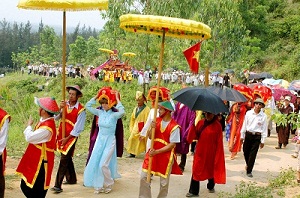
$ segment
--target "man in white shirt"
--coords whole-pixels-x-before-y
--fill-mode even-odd
[[[246,173],[248,177],[253,177],[252,172],[259,147],[262,148],[264,147],[265,138],[267,137],[268,131],[268,123],[266,114],[261,110],[261,109],[265,107],[264,101],[260,98],[257,98],[254,102],[254,108],[246,113],[244,121],[242,126],[241,133],[241,143],[243,143],[243,148],[244,156],[246,164]]]

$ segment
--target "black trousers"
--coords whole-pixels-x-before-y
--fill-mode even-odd
[[[55,187],[61,188],[64,177],[66,177],[66,181],[71,184],[75,184],[77,181],[75,169],[74,164],[72,158],[75,147],[76,142],[75,142],[66,155],[62,154],[61,155],[60,161],[56,177],[55,183]]]
[[[261,141],[261,135],[253,135],[246,132],[245,138],[243,146],[244,158],[247,166],[246,168],[247,174],[252,172],[256,158],[257,154]]]
[[[193,175],[191,178],[191,179],[189,191],[189,193],[191,193],[195,195],[198,195],[200,191],[200,181],[197,181],[193,179]],[[208,179],[207,188],[207,189],[212,190],[214,188],[215,184],[213,177],[212,179]]]
[[[45,175],[44,162],[43,162],[40,168],[38,175],[34,184],[33,188],[28,187],[23,179],[21,180],[21,184],[20,186],[23,193],[27,198],[42,198],[46,197],[47,192],[48,191],[44,189],[45,177]]]
[[[2,155],[0,155],[0,198],[4,198],[5,186],[5,178],[3,174],[3,164]]]

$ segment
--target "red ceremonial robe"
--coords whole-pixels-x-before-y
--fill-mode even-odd
[[[75,124],[77,120],[78,115],[83,111],[86,109],[79,103],[78,108],[68,109],[68,106],[66,106],[64,110],[65,112],[65,137],[68,137],[73,129]],[[57,144],[57,150],[65,155],[66,155],[77,139],[77,137],[72,137],[74,138],[70,138],[63,148],[59,147],[61,146]],[[58,138],[56,139],[58,140],[62,139],[62,122],[60,122]]]
[[[35,126],[35,130],[42,128],[49,130],[52,134],[51,138],[48,142],[39,144],[29,144],[17,168],[16,173],[21,176],[21,177],[25,182],[28,187],[33,188],[34,185],[43,161],[44,161],[45,174],[45,178],[44,189],[48,189],[50,184],[52,171],[54,166],[54,152],[56,145],[56,129],[54,117],[50,119]]]
[[[187,140],[190,144],[194,140],[198,140],[195,150],[193,165],[192,171],[193,179],[197,181],[202,181],[214,178],[215,183],[221,184],[225,184],[226,182],[225,158],[224,155],[223,140],[222,127],[220,123],[215,117],[210,123],[203,119],[199,121],[196,126],[194,125],[190,128]]]
[[[177,163],[175,153],[175,148],[173,148],[173,149],[167,152],[161,153],[154,156],[153,155],[152,161],[151,174],[160,176],[164,178],[167,178],[170,168],[172,169],[170,174],[177,174],[182,175],[182,173]],[[157,150],[169,144],[170,142],[170,136],[173,131],[180,126],[172,119],[165,129],[166,130],[162,130],[161,126],[162,118],[157,118],[156,120],[157,124],[154,137],[154,142],[153,149]],[[146,153],[144,161],[142,167],[143,171],[146,172],[148,171],[149,157],[149,149],[147,153]],[[173,166],[172,164],[173,161]]]
[[[8,113],[7,115],[7,112],[0,108],[0,129],[1,129],[6,119],[9,119],[10,122],[11,117]],[[3,169],[1,170],[0,171],[3,171],[2,172],[4,176],[5,169],[5,165],[7,156],[7,152],[5,147],[2,154]]]

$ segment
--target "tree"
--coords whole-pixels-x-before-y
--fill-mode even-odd
[[[75,41],[75,43],[71,44],[70,45],[70,53],[68,62],[77,63],[85,63],[87,51],[87,44],[84,38],[80,36],[79,35]]]

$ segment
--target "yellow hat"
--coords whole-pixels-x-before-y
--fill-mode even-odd
[[[136,94],[135,99],[138,100],[142,98],[146,101],[147,101],[147,100],[144,94],[142,94],[144,93],[140,91],[136,91]]]

